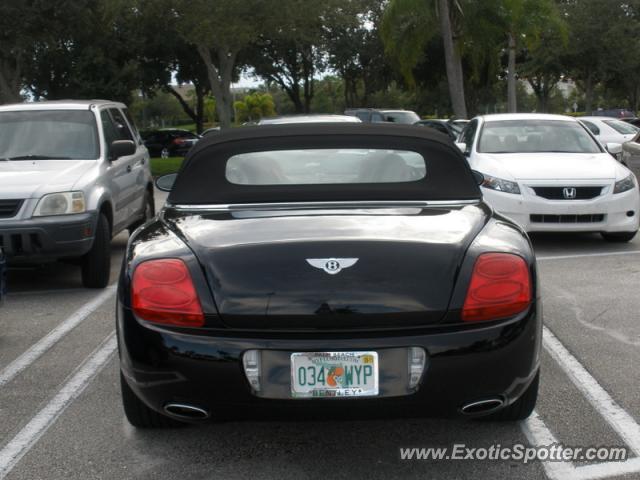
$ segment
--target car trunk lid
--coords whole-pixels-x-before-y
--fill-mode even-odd
[[[350,329],[391,328],[429,325],[439,322],[447,311],[459,267],[468,247],[487,220],[486,210],[477,204],[452,208],[402,208],[359,210],[350,209],[301,211],[235,211],[196,215],[166,214],[165,219],[196,254],[206,274],[223,322],[231,328],[300,330],[311,329]]]

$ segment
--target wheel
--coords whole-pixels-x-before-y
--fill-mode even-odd
[[[186,424],[160,414],[150,408],[139,399],[127,383],[121,371],[120,373],[120,380],[123,406],[126,418],[132,426],[139,428],[169,428],[183,426]]]
[[[109,223],[105,215],[100,213],[97,222],[93,244],[89,252],[82,257],[81,268],[83,285],[88,288],[103,288],[107,286],[109,281],[111,265],[111,248],[110,244],[111,238]]]
[[[160,157],[164,159],[169,158],[170,156],[169,150],[167,148],[163,148],[160,153]]]
[[[155,216],[155,204],[154,200],[153,195],[146,191],[144,198],[144,205],[145,205],[142,219],[135,222],[130,226],[126,229],[129,231],[129,234],[133,233],[137,228]]]
[[[540,373],[538,372],[526,391],[513,403],[507,407],[495,413],[482,418],[483,420],[496,421],[515,421],[527,419],[533,411],[536,404],[539,386],[539,381]]]
[[[635,236],[637,232],[601,232],[602,237],[607,241],[612,242],[628,242],[632,240]]]

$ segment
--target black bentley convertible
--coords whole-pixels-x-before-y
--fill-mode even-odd
[[[526,234],[509,220],[495,213],[482,201],[477,174],[471,171],[461,153],[443,136],[428,129],[386,125],[316,124],[248,127],[205,138],[192,149],[178,175],[159,178],[158,187],[172,191],[160,214],[135,232],[129,242],[119,283],[117,318],[123,401],[128,420],[137,427],[152,427],[270,411],[336,412],[371,408],[391,415],[480,416],[501,420],[525,419],[533,410],[537,395],[542,321],[534,255]]]

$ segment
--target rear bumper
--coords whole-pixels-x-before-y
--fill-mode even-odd
[[[145,325],[137,321],[130,310],[117,305],[119,351],[122,371],[132,389],[149,406],[160,413],[168,402],[196,405],[210,412],[213,418],[231,416],[251,417],[282,413],[288,416],[294,411],[306,415],[327,411],[329,415],[356,411],[396,416],[457,416],[464,404],[498,396],[508,404],[519,398],[538,371],[542,320],[536,305],[514,320],[472,329],[434,333],[374,335],[364,333],[357,337],[309,335],[285,338],[271,334],[259,337],[193,335],[173,332]],[[288,360],[291,353],[298,351],[354,351],[375,350],[379,356],[380,395],[374,398],[291,399],[290,394],[290,372]],[[267,350],[269,354],[263,356],[262,377],[270,398],[264,398],[252,393],[243,371],[242,354],[249,349]],[[428,360],[421,382],[416,390],[408,390],[406,355],[401,354],[408,346],[421,346],[427,351]]]
[[[637,188],[618,194],[608,193],[590,200],[550,200],[530,194],[526,186],[521,187],[522,195],[515,195],[482,188],[484,199],[489,204],[498,212],[510,218],[529,232],[629,232],[638,230],[640,218],[640,196]]]
[[[7,222],[0,222],[0,246],[5,253],[10,263],[27,263],[45,261],[63,257],[79,257],[88,252],[92,246],[97,219],[97,212],[93,211],[80,214],[37,218]]]

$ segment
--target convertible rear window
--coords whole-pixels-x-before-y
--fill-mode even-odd
[[[299,149],[244,153],[230,157],[226,165],[226,177],[229,182],[239,185],[303,185],[381,183],[398,183],[422,180],[426,174],[426,165],[423,157],[419,153],[402,150],[368,149],[354,149]]]
[[[176,205],[214,204],[218,205],[290,202],[396,201],[476,200],[482,196],[467,162],[458,149],[440,134],[421,129],[384,124],[368,125],[357,123],[340,124],[276,125],[235,129],[205,138],[190,152],[182,166],[168,198],[168,203]]]

